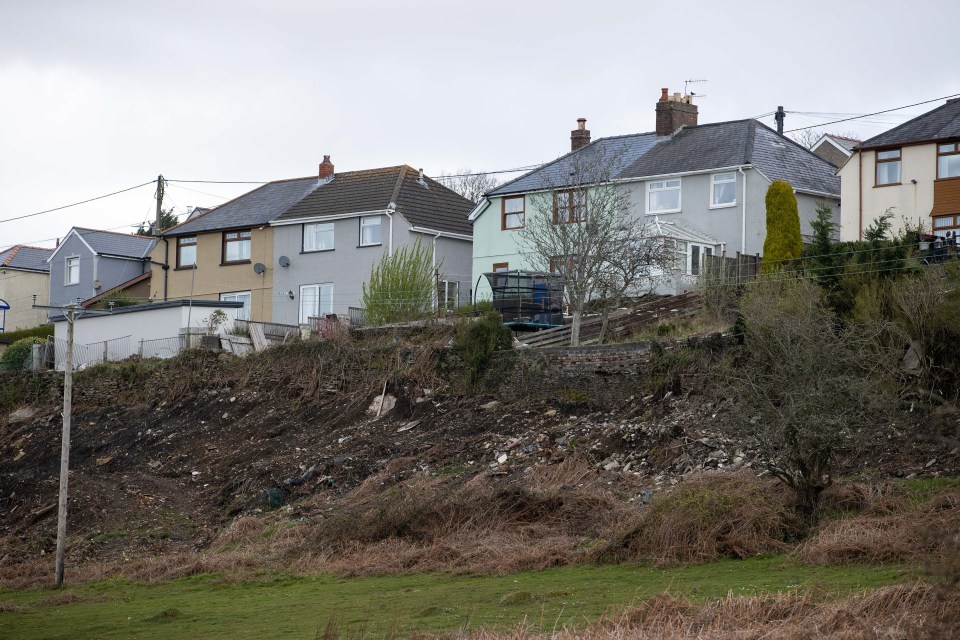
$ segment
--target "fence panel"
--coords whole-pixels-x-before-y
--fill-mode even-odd
[[[145,359],[150,358],[171,358],[177,355],[183,350],[186,343],[186,336],[179,336],[177,337],[147,340],[141,340],[139,344],[139,353],[140,357]]]

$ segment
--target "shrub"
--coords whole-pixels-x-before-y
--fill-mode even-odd
[[[28,337],[15,342],[6,349],[0,357],[0,370],[11,371],[22,370],[29,364],[32,352],[32,346],[35,344],[42,344],[44,341],[36,337]]]
[[[54,325],[51,323],[35,327],[0,333],[0,344],[5,344],[9,345],[24,338],[35,337],[44,339],[54,335]]]
[[[421,244],[419,239],[413,246],[405,246],[391,256],[386,255],[373,267],[368,284],[362,284],[366,323],[374,324],[387,324],[418,319],[429,315],[436,294],[432,256]]]
[[[769,186],[766,196],[766,236],[763,249],[763,260],[761,269],[764,273],[782,270],[785,263],[800,257],[803,249],[797,203],[792,186],[787,182],[778,179]]]
[[[468,368],[470,375],[470,382],[475,383],[479,380],[489,363],[491,355],[497,350],[508,350],[512,348],[513,340],[510,330],[503,324],[498,313],[490,310],[478,321],[463,320],[458,326],[453,345],[453,351],[461,358]]]
[[[105,309],[116,308],[133,306],[141,303],[140,301],[124,291],[119,291],[110,294],[101,299],[97,306],[101,309]]]

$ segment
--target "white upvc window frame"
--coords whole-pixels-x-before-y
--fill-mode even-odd
[[[234,292],[221,293],[219,296],[220,301],[229,302],[242,302],[244,306],[234,310],[234,320],[242,320],[249,321],[252,304],[252,291],[238,291]]]
[[[445,308],[449,310],[459,308],[460,304],[460,282],[458,281],[443,280],[442,282],[444,291],[443,299],[444,299]]]
[[[717,209],[728,208],[737,206],[737,172],[722,172],[711,174],[710,197],[709,209]],[[733,200],[730,202],[719,203],[716,201],[717,191],[717,186],[723,184],[730,184],[733,183]],[[719,180],[717,179],[723,176],[732,176],[728,179]]]
[[[324,315],[333,313],[333,302],[334,284],[328,282],[303,285],[299,286],[298,313],[299,324],[309,324],[309,317],[323,317]],[[307,310],[311,312],[306,314],[304,308],[305,292],[311,289],[317,293],[314,299],[316,302],[314,309]],[[321,304],[323,300],[323,292],[324,288],[327,292],[325,309]]]
[[[647,215],[656,215],[682,212],[682,180],[679,176],[675,178],[668,178],[646,182],[646,197],[645,199]],[[659,193],[672,192],[677,191],[677,204],[676,208],[666,209],[652,209],[651,204],[652,194]],[[672,183],[676,183],[676,186],[668,186]]]
[[[70,286],[79,285],[80,279],[80,255],[75,255],[66,257],[64,263],[65,267],[64,276],[64,286]],[[74,263],[76,277],[75,281],[71,279],[71,273],[74,269],[71,267],[71,263]]]
[[[363,216],[360,218],[359,235],[359,247],[376,246],[382,246],[382,224],[380,215],[375,215],[373,216]],[[364,242],[364,229],[375,227],[378,229],[377,233],[378,237],[376,242]]]
[[[302,228],[302,242],[301,249],[302,253],[311,253],[335,250],[335,225],[333,222],[325,223],[318,222],[316,223],[305,223]],[[322,246],[318,247],[312,246],[308,248],[308,237],[312,241],[317,240],[319,234],[325,235],[329,233],[329,246]]]
[[[705,255],[713,255],[714,250],[714,246],[697,242],[688,241],[686,252],[686,274],[692,276],[699,276],[701,272],[701,266],[702,260]],[[696,264],[696,270],[694,270],[694,262],[693,260],[694,248],[696,246],[699,259]]]

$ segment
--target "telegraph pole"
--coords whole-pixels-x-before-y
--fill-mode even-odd
[[[784,110],[783,106],[778,106],[775,115],[775,119],[777,127],[777,133],[783,136],[784,122],[786,114]]]
[[[59,486],[57,535],[55,569],[55,585],[58,589],[63,586],[64,564],[67,535],[66,531],[68,507],[69,462],[71,439],[72,395],[74,359],[74,330],[79,304],[79,300],[64,307],[33,304],[33,308],[59,311],[64,313],[68,326],[64,378],[63,413]],[[104,312],[90,312],[85,311],[81,312],[99,315]],[[54,354],[56,351],[56,341],[54,341]],[[54,367],[57,359],[54,355]]]
[[[165,183],[163,176],[160,174],[157,179],[156,198],[157,203],[156,206],[156,217],[153,236],[159,236],[161,231],[161,227],[162,205],[164,193]]]

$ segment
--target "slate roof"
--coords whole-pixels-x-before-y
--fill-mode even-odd
[[[643,133],[601,138],[581,149],[567,154],[528,173],[504,184],[485,194],[489,196],[496,196],[562,187],[570,184],[569,175],[579,166],[590,166],[591,162],[612,163],[608,172],[611,177],[617,177],[624,169],[653,148],[657,141],[656,133]]]
[[[913,143],[955,138],[960,138],[960,98],[955,98],[948,101],[943,105],[861,143],[858,148],[867,149]]]
[[[192,235],[197,233],[264,225],[277,218],[322,184],[317,176],[275,181],[266,184],[197,216],[193,216],[184,222],[163,232],[164,236]]]
[[[34,247],[22,245],[16,245],[4,251],[0,251],[0,267],[32,271],[45,272],[49,272],[49,265],[47,261],[52,254],[54,250],[45,248]]]
[[[610,173],[613,179],[642,179],[646,177],[700,171],[751,164],[769,178],[787,180],[796,189],[840,196],[840,182],[834,166],[805,148],[753,119],[684,127],[671,136],[657,138],[653,133],[647,133],[600,139],[583,148],[488,192],[488,197],[564,186],[566,177],[578,163],[594,154],[617,159]]]
[[[125,234],[78,227],[72,229],[78,233],[97,254],[104,254],[141,259],[147,257],[156,243],[156,239],[152,237]]]
[[[280,215],[275,221],[315,218],[387,209],[391,202],[396,205],[396,211],[414,226],[420,226],[434,230],[468,235],[472,235],[472,228],[467,217],[476,204],[428,177],[420,184],[418,170],[406,165],[339,173]]]

